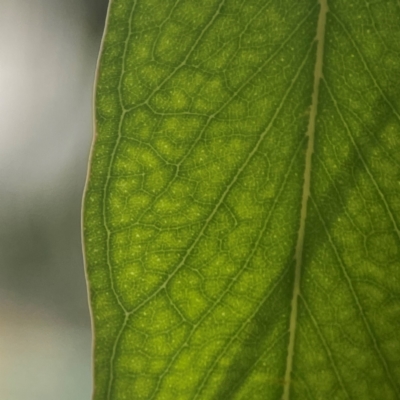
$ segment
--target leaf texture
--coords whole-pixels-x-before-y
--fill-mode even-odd
[[[95,340],[94,350],[95,400],[364,399],[400,400],[400,45],[400,3],[396,0],[300,0],[111,0],[99,66],[96,90],[96,130],[84,203],[84,244]]]

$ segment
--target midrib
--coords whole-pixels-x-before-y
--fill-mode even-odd
[[[289,330],[289,340],[285,374],[284,379],[284,390],[282,400],[289,400],[290,396],[291,378],[293,363],[296,334],[298,307],[298,302],[300,291],[300,284],[302,261],[306,219],[307,215],[307,205],[310,192],[311,169],[312,155],[314,148],[315,125],[317,113],[319,93],[319,86],[322,75],[323,59],[326,19],[328,8],[327,0],[319,0],[320,6],[316,36],[317,46],[316,61],[314,71],[314,78],[312,98],[308,127],[307,132],[308,141],[306,153],[301,209],[300,224],[296,246],[295,257],[295,273],[292,297]]]

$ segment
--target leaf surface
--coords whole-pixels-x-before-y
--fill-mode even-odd
[[[84,205],[84,243],[95,339],[94,354],[95,400],[346,399],[400,399],[400,27],[400,2],[391,0],[369,2],[358,0],[112,0],[99,65],[96,93],[96,132]]]

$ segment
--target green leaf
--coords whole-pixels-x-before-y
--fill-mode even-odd
[[[95,400],[150,399],[166,400],[373,399],[400,399],[400,2],[394,0],[206,0],[112,0],[98,71],[96,98],[96,139],[93,147],[84,210],[84,239],[95,339],[94,354]]]

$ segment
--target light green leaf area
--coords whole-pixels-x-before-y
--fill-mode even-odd
[[[95,339],[94,354],[95,400],[215,400],[400,399],[400,2],[396,0],[164,0],[112,0],[99,66],[96,96],[96,133],[84,206],[84,238]]]

